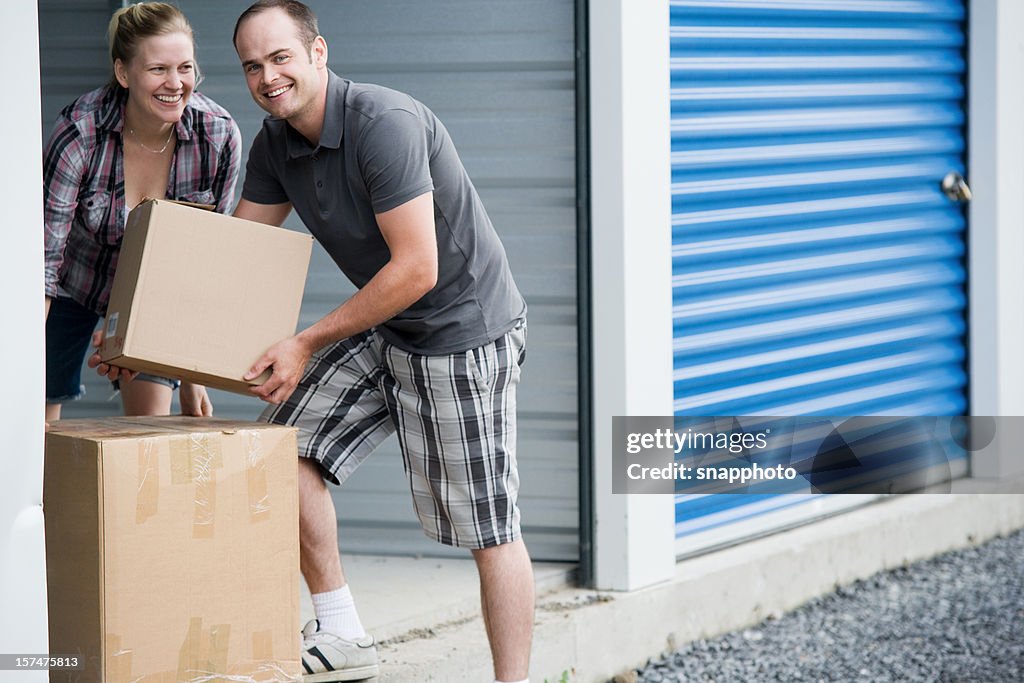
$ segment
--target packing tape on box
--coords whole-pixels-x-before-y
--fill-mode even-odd
[[[251,638],[252,642],[252,656],[255,661],[268,661],[273,660],[273,633],[270,629],[263,631],[258,631],[253,633]]]
[[[203,630],[201,617],[192,617],[189,622],[189,627],[179,652],[179,663],[175,681],[190,683],[202,683],[227,680],[244,682],[255,681],[249,676],[227,676],[228,649],[230,638],[230,624],[212,624],[208,630]]]
[[[190,619],[187,633],[179,651],[178,667],[176,673],[169,670],[135,677],[133,673],[133,650],[123,648],[121,636],[109,633],[105,634],[106,648],[110,655],[105,667],[105,680],[114,683],[133,681],[173,681],[177,683],[223,683],[227,681],[234,683],[300,683],[301,675],[287,672],[273,657],[272,630],[252,633],[253,653],[253,662],[248,668],[254,676],[229,672],[228,659],[231,629],[230,624],[214,624],[206,632],[202,627],[202,618],[196,617]]]
[[[261,430],[249,430],[245,433],[247,456],[247,471],[248,501],[250,522],[256,523],[269,519],[270,513],[270,504],[266,468]]]
[[[193,538],[212,538],[214,534],[214,525],[216,509],[216,474],[215,470],[223,466],[219,433],[190,434],[188,438],[193,481],[195,486],[195,496],[193,526]]]
[[[192,484],[195,488],[193,523],[193,538],[212,538],[214,533],[214,523],[216,507],[216,470],[223,467],[220,433],[192,433],[170,439],[170,453],[172,484]]]
[[[157,439],[141,439],[138,445],[138,482],[136,500],[136,524],[143,524],[157,513],[158,509],[159,485],[159,459],[156,447]]]
[[[209,641],[209,661],[211,665],[211,669],[210,673],[226,673],[228,668],[228,650],[230,639],[230,625],[229,623],[211,625]]]
[[[192,483],[191,460],[189,445],[187,437],[183,436],[172,438],[169,445],[170,451],[170,461],[172,485],[183,485]]]
[[[193,483],[197,476],[203,476],[211,469],[217,469],[223,467],[223,458],[219,433],[213,432],[204,432],[175,435],[171,437],[169,446],[170,452],[172,481],[173,485]]]
[[[297,683],[302,681],[302,675],[296,672],[290,673],[282,666],[286,662],[277,661],[274,656],[273,643],[273,630],[268,630],[253,632],[251,637],[252,645],[252,660],[257,663],[256,670],[258,674],[258,680],[262,683]],[[292,662],[295,668],[298,669],[300,659]]]
[[[258,666],[257,671],[258,675],[256,679],[252,679],[252,683],[302,683],[303,679],[302,675],[298,673],[289,673],[279,662],[264,662]],[[298,666],[297,659],[294,665]],[[229,679],[234,682],[235,678]]]
[[[106,633],[105,638],[107,645],[106,649],[111,654],[106,666],[108,679],[112,681],[133,681],[132,664],[133,650],[123,648],[121,637],[115,634]]]
[[[179,650],[179,662],[176,681],[188,681],[191,677],[190,671],[194,671],[199,661],[202,626],[202,618],[193,616],[189,621],[189,626],[182,644]]]

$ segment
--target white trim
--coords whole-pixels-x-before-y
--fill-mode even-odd
[[[6,229],[0,239],[0,265],[9,293],[5,306],[6,332],[0,339],[0,353],[7,361],[4,372],[5,390],[0,395],[0,415],[3,422],[3,454],[0,458],[0,642],[5,653],[47,653],[47,615],[45,597],[45,568],[41,498],[42,489],[44,376],[43,329],[41,119],[39,55],[36,0],[15,0],[0,3],[0,25],[4,26],[11,53],[19,55],[19,66],[5,74],[11,92],[21,93],[18,106],[0,109],[0,129],[17,132],[4,138],[4,152],[8,162],[0,170],[0,201],[4,205]],[[18,680],[46,682],[46,671],[23,672]]]
[[[1024,83],[1020,76],[1020,66],[1024,61],[1024,45],[1019,38],[1024,32],[1024,4],[1017,0],[988,0],[970,3],[969,98],[969,182],[974,194],[969,213],[971,413],[975,415],[1024,415],[1024,219]],[[1010,449],[989,449],[972,459],[972,474],[977,477],[1000,477],[1024,472],[1024,462],[1018,444],[1009,444]]]
[[[591,0],[590,5],[590,109],[593,327],[595,582],[600,589],[630,590],[671,579],[674,569],[674,501],[671,495],[612,495],[611,418],[616,415],[672,415],[672,368],[671,227],[669,92],[669,9],[667,1]]]

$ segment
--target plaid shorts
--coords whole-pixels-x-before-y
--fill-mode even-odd
[[[335,343],[314,354],[296,390],[285,403],[267,408],[261,419],[298,428],[299,455],[318,461],[325,478],[339,485],[393,432],[397,432],[417,516],[426,535],[446,545],[476,549],[512,542],[520,537],[520,514],[517,504],[519,482],[516,458],[516,392],[525,355],[525,323],[484,346],[451,355],[427,356],[409,353],[393,346],[372,330]]]

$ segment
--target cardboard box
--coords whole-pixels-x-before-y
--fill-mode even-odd
[[[301,681],[300,655],[297,457],[294,429],[264,424],[192,417],[63,420],[52,424],[46,436],[44,495],[50,652],[82,657],[83,670],[51,670],[50,680],[64,682]]]
[[[129,214],[107,312],[104,342],[100,349],[101,360],[126,368],[247,394],[251,385],[265,382],[269,372],[249,383],[242,378],[256,360],[275,343],[295,333],[312,245],[311,236],[162,200],[146,200]]]

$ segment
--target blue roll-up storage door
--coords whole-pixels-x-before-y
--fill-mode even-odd
[[[965,10],[963,0],[671,0],[673,255],[675,410],[677,415],[956,415],[966,413],[964,215],[940,190],[940,180],[950,171],[964,172]],[[765,528],[759,521],[768,511],[790,521],[823,510],[823,499],[806,496],[679,495],[675,506],[679,554]]]

